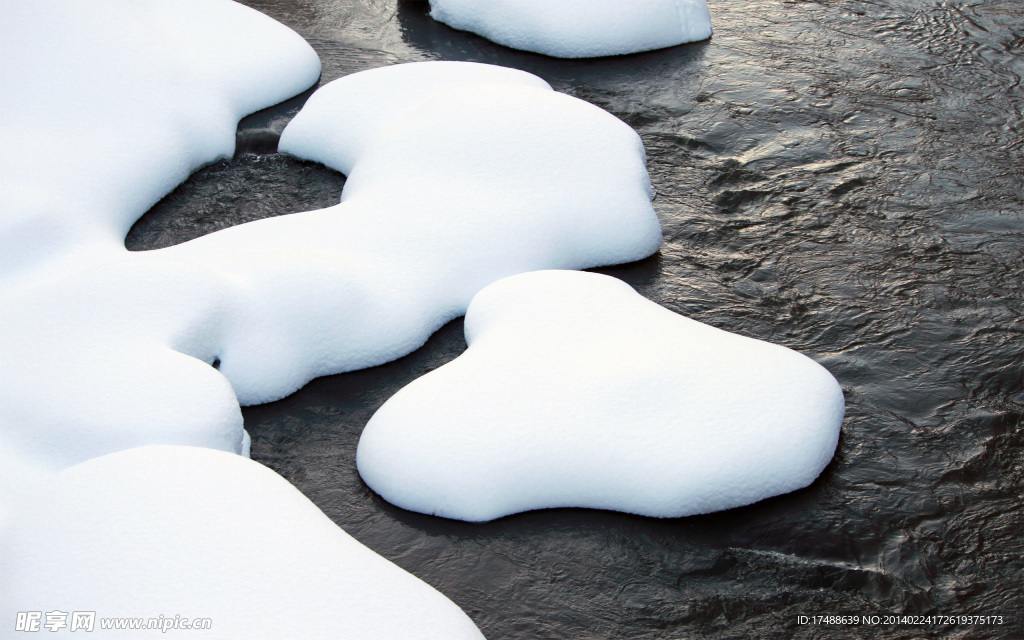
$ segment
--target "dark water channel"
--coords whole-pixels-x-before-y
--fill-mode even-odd
[[[1024,638],[1024,258],[1024,2],[711,0],[716,33],[710,41],[647,54],[583,61],[560,61],[512,51],[432,22],[423,3],[388,0],[250,0],[246,3],[297,29],[316,48],[324,64],[322,83],[356,71],[406,61],[449,59],[488,62],[530,70],[564,91],[604,107],[639,130],[646,144],[665,238],[660,254],[639,263],[600,271],[619,276],[662,305],[717,327],[797,348],[827,366],[846,391],[847,417],[836,458],[817,482],[804,491],[718,514],[669,521],[573,508],[529,513],[478,526],[404,512],[383,502],[361,482],[354,466],[358,433],[378,406],[405,384],[455,357],[465,348],[459,321],[444,327],[422,350],[386,366],[317,380],[286,400],[244,410],[254,458],[288,478],[352,536],[432,584],[465,609],[491,640],[558,638]],[[240,127],[240,156],[202,169],[143,218],[128,237],[130,249],[161,247],[248,219],[336,204],[344,178],[326,168],[273,154],[275,137],[302,99],[248,118]],[[1004,625],[798,625],[801,616],[902,614],[1003,615]]]

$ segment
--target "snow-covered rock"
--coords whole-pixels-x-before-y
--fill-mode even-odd
[[[474,32],[501,45],[563,58],[580,58],[626,54],[663,48],[706,39],[712,34],[710,12],[705,0],[430,0],[431,16],[453,28]]]
[[[844,412],[843,393],[834,378],[813,360],[783,347],[726,332],[673,313],[643,298],[620,280],[592,273],[546,271],[518,275],[490,285],[475,297],[466,316],[467,353],[403,388],[377,411],[363,432],[356,455],[359,472],[369,486],[391,502],[406,509],[470,521],[483,521],[527,510],[555,507],[590,507],[672,518],[737,507],[807,486],[822,472],[834,453]]]
[[[12,631],[18,611],[96,612],[92,637],[125,637],[126,631],[101,629],[101,619],[114,617],[210,619],[210,629],[167,631],[170,635],[232,640],[285,638],[367,640],[481,640],[483,636],[461,610],[436,590],[378,555],[343,532],[295,488],[267,468],[239,456],[195,447],[149,446],[104,456],[67,469],[50,480],[16,521],[0,533],[0,619]]]
[[[312,48],[288,27],[231,0],[97,0],[86,3],[55,0],[11,0],[0,3],[0,135],[4,143],[0,169],[0,521],[20,491],[58,469],[102,453],[153,442],[205,445],[245,453],[246,439],[231,384],[206,364],[213,361],[229,286],[214,274],[190,264],[128,254],[122,241],[132,222],[200,165],[233,154],[237,121],[248,113],[272,105],[307,88],[319,78],[320,62]]]
[[[394,65],[357,73],[335,80],[320,88],[308,99],[300,113],[288,124],[281,137],[279,148],[281,152],[322,163],[346,175],[350,174],[357,158],[363,154],[374,139],[387,133],[387,127],[403,113],[415,107],[435,94],[460,86],[484,82],[500,82],[551,90],[550,84],[535,75],[516,69],[478,63],[447,61],[430,61],[418,63]]]
[[[326,209],[280,216],[227,229],[174,247],[148,252],[104,251],[102,260],[67,259],[61,270],[26,287],[0,288],[0,446],[23,452],[23,463],[53,470],[126,447],[150,444],[192,444],[242,452],[245,444],[239,405],[271,401],[292,393],[314,377],[376,365],[400,357],[421,346],[433,331],[464,312],[473,295],[489,283],[517,273],[539,269],[577,269],[636,260],[657,251],[661,231],[652,208],[642,143],[628,126],[597,107],[550,90],[542,80],[523,72],[469,63],[424,63],[369,71],[336,81],[317,93],[286,131],[286,148],[314,160],[352,164],[340,205]],[[0,512],[9,495],[20,491],[16,482],[0,488]],[[116,174],[103,178],[114,185],[124,180]]]
[[[0,5],[0,135],[5,147],[0,162],[0,286],[47,268],[72,270],[86,258],[102,262],[108,254],[124,252],[123,239],[132,222],[199,166],[234,152],[236,125],[242,116],[290,97],[315,83],[320,73],[320,61],[310,46],[292,30],[252,9],[228,0],[97,0],[83,3],[58,0],[4,0]]]

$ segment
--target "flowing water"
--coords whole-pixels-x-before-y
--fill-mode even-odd
[[[714,326],[792,347],[822,362],[843,385],[848,411],[835,460],[810,488],[747,507],[705,516],[665,520],[580,509],[547,510],[475,526],[411,513],[389,506],[360,482],[354,463],[359,431],[377,408],[402,386],[465,350],[460,320],[443,327],[420,351],[386,366],[317,380],[285,401],[244,409],[254,458],[285,476],[355,538],[433,585],[466,610],[491,640],[558,638],[1024,638],[1024,148],[1024,3],[1013,1],[711,0],[715,34],[710,41],[626,57],[567,62],[509,50],[431,21],[425,3],[388,0],[250,0],[246,3],[295,28],[315,47],[325,65],[321,84],[351,72],[400,62],[439,59],[480,61],[531,70],[560,90],[599,105],[632,125],[643,136],[666,240],[659,254],[640,263],[605,269],[664,306]],[[276,136],[301,105],[302,97],[242,121],[238,157],[202,169],[139,221],[127,240],[133,250],[163,246],[246,220],[336,204],[344,178],[327,168],[274,154]],[[900,624],[884,617],[895,614],[1002,615],[1004,624]],[[800,615],[880,615],[880,620],[846,626],[800,624]]]

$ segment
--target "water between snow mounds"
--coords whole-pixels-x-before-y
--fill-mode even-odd
[[[415,353],[382,367],[320,379],[284,401],[243,410],[255,458],[285,476],[351,535],[439,589],[469,613],[488,638],[822,637],[823,629],[797,625],[798,615],[920,613],[1005,615],[1002,627],[843,627],[845,637],[872,638],[1010,638],[1022,635],[1024,432],[1022,201],[1020,88],[1023,18],[1013,3],[803,2],[712,3],[716,32],[711,41],[635,56],[572,62],[511,51],[432,21],[421,2],[264,1],[248,3],[300,31],[324,60],[323,82],[366,68],[425,59],[465,59],[517,67],[542,76],[556,88],[595,103],[633,125],[644,139],[666,241],[658,255],[640,262],[599,271],[620,277],[657,303],[716,327],[783,344],[823,361],[844,387],[848,410],[836,459],[810,488],[730,512],[665,521],[600,511],[563,509],[521,514],[478,526],[438,519],[393,508],[366,488],[355,471],[355,448],[361,429],[380,405],[400,388],[465,350],[460,319],[446,326]],[[268,155],[217,164],[200,171],[136,225],[133,249],[198,235],[193,225],[170,221],[195,205],[187,195],[226,182],[217,202],[200,203],[211,219],[313,209],[336,203],[343,177],[283,156]],[[273,130],[274,115],[244,121],[239,133]],[[255,189],[249,179],[277,183]]]

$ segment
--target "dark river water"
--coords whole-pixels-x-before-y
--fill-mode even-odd
[[[376,409],[401,387],[464,351],[461,320],[447,325],[416,353],[383,367],[316,380],[287,400],[244,409],[254,457],[290,480],[351,535],[439,589],[467,612],[490,640],[565,638],[1024,638],[1024,115],[1024,1],[857,1],[711,0],[715,34],[710,41],[626,57],[567,62],[515,52],[431,21],[424,3],[389,0],[248,0],[250,5],[297,29],[318,52],[325,66],[321,83],[361,70],[400,62],[439,59],[482,61],[529,70],[558,89],[597,104],[632,125],[644,138],[666,240],[659,254],[640,263],[605,269],[670,309],[721,328],[792,347],[822,362],[841,381],[848,411],[836,457],[818,481],[805,490],[720,514],[664,520],[580,509],[536,511],[478,526],[405,512],[384,502],[361,482],[354,464],[359,432]],[[303,97],[242,121],[238,157],[203,168],[138,222],[128,239],[130,249],[157,248],[251,219],[335,204],[345,179],[329,169],[274,154],[276,136],[301,104]],[[909,625],[884,619],[892,614],[1001,615],[1003,624]],[[881,616],[879,620],[850,626],[801,625],[799,615]]]

